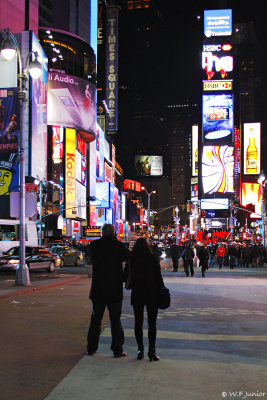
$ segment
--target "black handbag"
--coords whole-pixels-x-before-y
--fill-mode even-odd
[[[161,309],[167,309],[169,306],[170,308],[170,302],[171,302],[169,289],[165,286],[161,288],[160,289],[158,293],[158,308]]]

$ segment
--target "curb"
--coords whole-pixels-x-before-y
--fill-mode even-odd
[[[62,281],[44,285],[32,287],[25,289],[19,290],[1,295],[0,294],[0,299],[13,296],[16,295],[20,295],[30,293],[38,290],[50,288],[62,285],[68,283],[76,281],[84,278],[84,276],[79,276],[81,277],[77,277],[68,279]]]

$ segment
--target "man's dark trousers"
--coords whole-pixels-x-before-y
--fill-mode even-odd
[[[88,353],[92,353],[97,351],[99,339],[101,331],[101,324],[106,306],[108,308],[111,326],[111,333],[112,337],[111,350],[116,354],[120,354],[123,350],[124,338],[124,332],[120,321],[122,306],[122,301],[114,303],[101,303],[93,301],[93,309],[87,337],[87,349]]]

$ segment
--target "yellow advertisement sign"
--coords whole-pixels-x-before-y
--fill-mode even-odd
[[[260,168],[261,162],[260,158],[261,152],[261,123],[244,123],[244,130],[243,141],[244,145],[243,149],[244,159],[244,175],[258,175],[260,172]]]
[[[65,133],[65,209],[66,207],[65,216],[67,218],[73,218],[75,215],[75,203],[75,199],[76,195],[75,191],[76,181],[75,156],[76,146],[76,130],[72,129],[66,128]]]
[[[203,81],[203,91],[224,91],[229,90],[229,91],[233,90],[233,81],[231,80],[224,80],[226,81],[220,80],[217,80],[213,81]]]

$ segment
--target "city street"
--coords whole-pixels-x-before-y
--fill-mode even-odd
[[[133,329],[134,323],[129,291],[125,291],[122,320],[125,331],[125,348],[129,357],[114,360],[110,348],[110,330],[106,313],[98,353],[91,357],[84,355],[88,324],[91,311],[91,303],[88,296],[91,281],[83,268],[69,268],[51,275],[38,273],[32,279],[32,288],[11,287],[14,293],[3,294],[14,275],[0,274],[1,346],[1,379],[0,394],[2,400],[38,400],[45,399],[49,400],[122,399],[164,399],[215,400],[225,398],[247,398],[256,397],[267,398],[267,333],[267,268],[236,269],[232,271],[227,268],[222,269],[212,268],[203,279],[198,268],[194,277],[185,277],[183,272],[173,273],[170,269],[163,271],[164,282],[171,291],[172,303],[169,309],[159,311],[158,326],[157,352],[161,359],[158,363],[148,361],[147,357],[141,361],[136,360],[136,346]],[[147,337],[147,327],[145,323],[145,338]],[[147,339],[145,339],[145,350],[147,351]]]

